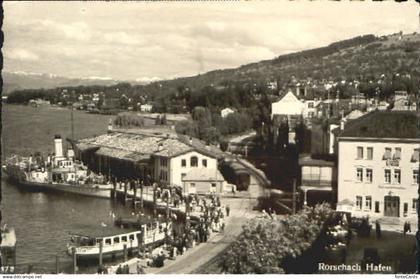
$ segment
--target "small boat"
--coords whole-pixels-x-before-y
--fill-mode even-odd
[[[136,230],[129,230],[122,233],[120,229],[118,233],[111,233],[103,235],[94,235],[72,234],[70,243],[67,246],[67,251],[69,255],[75,255],[78,260],[94,260],[99,259],[100,251],[102,249],[102,259],[114,259],[124,256],[124,247],[126,247],[127,253],[146,248],[154,248],[163,244],[167,235],[172,232],[171,223],[165,224],[160,223],[156,220],[152,219],[142,224],[140,229]]]
[[[52,157],[50,154],[45,162],[40,156],[36,157],[23,157],[15,155],[7,159],[3,166],[3,170],[7,175],[10,181],[22,189],[27,191],[38,192],[61,192],[94,197],[109,198],[112,188],[112,183],[107,183],[103,177],[89,172],[86,166],[75,160],[73,150],[69,149],[65,157],[62,149],[62,141],[60,136],[56,136],[54,141],[55,143],[55,152]]]

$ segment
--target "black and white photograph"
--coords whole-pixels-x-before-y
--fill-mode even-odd
[[[0,212],[0,276],[10,276],[78,275],[247,274],[352,274],[358,276],[370,274],[420,274],[420,177],[420,1],[246,1],[6,1],[2,2],[1,171]]]

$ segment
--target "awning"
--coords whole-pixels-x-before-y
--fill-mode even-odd
[[[331,191],[333,190],[331,186],[300,186],[299,188],[303,191]]]

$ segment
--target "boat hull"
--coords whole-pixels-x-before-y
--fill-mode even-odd
[[[96,188],[90,185],[81,185],[59,184],[42,183],[23,181],[25,182],[19,182],[18,184],[21,188],[29,191],[48,192],[57,192],[66,193],[74,195],[79,195],[92,197],[103,198],[110,198],[111,189],[106,189]]]
[[[109,251],[105,252],[105,250],[102,254],[102,258],[104,261],[113,260],[119,259],[124,257],[124,250],[116,250],[114,251]],[[76,253],[76,257],[77,261],[87,262],[94,261],[98,261],[99,259],[99,253],[94,253],[90,254],[84,253]],[[164,244],[164,240],[162,239],[163,240],[156,241],[152,243],[146,244],[140,249],[153,249],[160,246]],[[137,255],[139,248],[137,247],[127,247],[127,251],[128,255]],[[68,254],[71,255],[71,253],[69,250]]]
[[[78,185],[55,183],[44,183],[38,182],[28,181],[24,179],[24,175],[17,175],[6,170],[6,172],[10,181],[21,189],[25,191],[32,192],[48,192],[65,193],[73,195],[79,195],[100,198],[110,198],[111,194],[111,187],[107,188],[96,187],[95,185]]]

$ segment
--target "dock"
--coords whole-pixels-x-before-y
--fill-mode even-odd
[[[185,218],[186,214],[186,203],[180,203],[176,208],[171,204],[160,199],[156,199],[156,205],[153,197],[153,186],[143,186],[143,191],[131,189],[133,190],[122,188],[115,188],[111,190],[111,196],[116,200],[121,201],[125,204],[129,205],[130,204],[135,208],[133,209],[141,208],[141,206],[147,207],[152,209],[156,209],[157,212],[165,214],[168,213],[172,213],[178,215],[176,217]],[[189,215],[191,217],[200,217],[201,212],[196,210],[194,206],[191,205]]]

